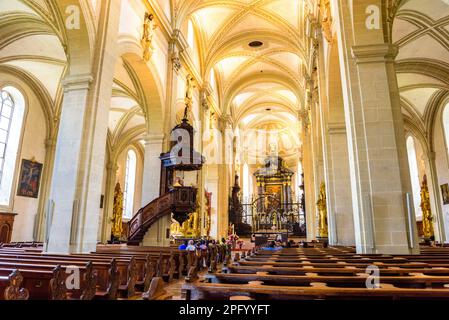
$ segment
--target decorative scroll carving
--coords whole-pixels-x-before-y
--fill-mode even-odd
[[[332,43],[332,23],[333,21],[331,13],[330,0],[321,0],[320,8],[321,14],[321,21],[322,31],[326,40],[330,43],[331,41]]]
[[[84,287],[83,292],[80,298],[82,300],[91,300],[95,297],[96,291],[97,279],[97,275],[93,268],[93,262],[89,261],[86,266],[86,271],[84,275]]]
[[[170,298],[170,295],[165,291],[164,286],[164,282],[162,278],[160,277],[155,277],[151,282],[151,283],[150,287],[148,291],[142,294],[142,298],[145,300],[165,300]]]
[[[18,270],[14,270],[12,274],[9,276],[9,280],[10,284],[5,290],[4,295],[5,300],[28,300],[29,296],[29,293],[27,289],[21,287],[23,281],[23,277],[19,271]]]
[[[151,256],[148,254],[146,258],[145,269],[144,288],[144,292],[146,292],[149,290],[151,282],[155,274],[155,262],[153,261],[151,261]]]
[[[53,277],[50,281],[52,300],[66,300],[67,298],[67,289],[65,281],[66,280],[64,271],[62,269],[60,265],[58,265],[53,271]]]
[[[128,278],[127,287],[127,298],[132,297],[135,293],[135,287],[137,280],[138,274],[137,269],[137,265],[134,257],[132,257],[129,263],[127,271],[127,280]]]
[[[109,283],[107,291],[107,295],[109,300],[115,300],[117,299],[119,284],[119,273],[116,259],[114,257],[111,262],[111,266],[109,270]]]
[[[172,62],[174,71],[179,72],[179,71],[182,67],[181,60],[180,60],[178,52],[176,52],[172,54]]]

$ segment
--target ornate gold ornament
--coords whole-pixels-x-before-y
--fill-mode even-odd
[[[332,41],[332,27],[333,19],[331,14],[330,1],[331,0],[321,0],[320,8],[321,14],[321,19],[322,31],[324,36],[329,43],[333,42]]]
[[[141,44],[143,49],[143,57],[144,61],[148,62],[150,60],[154,50],[152,42],[153,42],[154,32],[157,27],[155,24],[154,19],[154,15],[146,12],[145,15],[143,27],[143,31],[141,40]]]
[[[189,108],[191,111],[193,104],[193,91],[196,87],[195,82],[194,84],[194,79],[192,75],[188,74],[186,77],[186,84],[185,103],[185,110],[184,119],[187,119]]]
[[[328,236],[328,230],[327,213],[326,192],[325,183],[322,183],[320,187],[320,191],[319,198],[317,202],[317,206],[319,215],[319,237],[323,238],[327,238]]]
[[[120,239],[122,235],[123,231],[122,219],[123,217],[123,193],[121,189],[120,183],[117,183],[115,187],[114,194],[113,217],[111,220],[112,224],[112,228],[111,232],[113,237],[117,239]]]
[[[427,177],[425,174],[421,185],[421,203],[420,205],[422,210],[423,218],[422,225],[424,237],[427,240],[434,236],[433,219],[431,211],[429,191],[428,188]]]

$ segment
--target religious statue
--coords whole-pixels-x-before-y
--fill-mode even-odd
[[[434,237],[433,218],[432,216],[430,204],[429,189],[428,191],[427,177],[425,174],[421,186],[421,206],[423,217],[422,225],[424,237],[426,241],[430,241]]]
[[[326,192],[325,183],[322,183],[320,187],[320,191],[319,198],[317,202],[317,206],[319,214],[319,237],[323,238],[327,238],[328,236],[328,230],[327,213]]]
[[[157,27],[155,24],[154,20],[154,16],[153,14],[145,13],[142,38],[141,40],[141,44],[143,48],[143,58],[147,63],[150,59],[153,51],[153,47],[152,43],[154,35],[154,31]]]
[[[113,214],[113,218],[111,220],[112,224],[112,228],[111,232],[112,236],[112,240],[118,240],[121,238],[123,231],[122,219],[123,215],[123,193],[121,189],[120,183],[117,183],[115,187],[114,194]]]
[[[181,177],[176,177],[175,183],[174,183],[173,187],[183,187],[184,185],[184,183]]]
[[[189,108],[191,109],[193,105],[193,91],[196,86],[195,87],[194,80],[194,79],[189,73],[186,78],[186,85],[185,104],[186,105],[184,117],[186,120],[187,118]]]
[[[332,18],[330,4],[330,0],[321,0],[321,4],[320,7],[322,19],[321,18],[321,23],[323,31],[323,33],[325,37],[328,42],[332,42]]]
[[[205,221],[206,236],[208,237],[210,236],[211,228],[211,214],[212,206],[211,208],[212,193],[210,192],[205,191],[206,204]]]

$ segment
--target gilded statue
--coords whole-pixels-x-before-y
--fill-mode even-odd
[[[191,109],[193,105],[193,91],[196,86],[195,87],[194,80],[194,79],[189,73],[186,78],[186,84],[185,103],[186,106],[184,118],[187,118],[188,110],[189,109]]]
[[[189,215],[189,218],[181,225],[176,221],[172,217],[172,223],[170,227],[170,232],[171,236],[179,237],[198,238],[201,236],[201,218],[199,213],[200,207],[198,204],[198,210]]]
[[[122,219],[123,215],[123,193],[121,189],[120,183],[117,183],[115,187],[114,194],[113,217],[111,220],[112,224],[112,228],[111,232],[114,239],[120,239],[122,235],[123,231]]]
[[[145,15],[141,43],[143,50],[143,59],[147,62],[149,61],[152,55],[153,51],[153,47],[152,42],[153,44],[154,30],[157,28],[154,21],[154,16],[153,14],[145,13]]]
[[[421,185],[421,203],[420,205],[422,210],[423,218],[422,225],[424,237],[427,241],[434,237],[433,219],[431,211],[429,192],[428,187],[427,181],[427,177],[425,174]]]
[[[327,213],[326,192],[325,183],[322,183],[320,187],[320,191],[319,198],[317,202],[317,206],[319,214],[319,237],[323,238],[327,238],[328,236],[328,228]]]
[[[320,7],[322,19],[321,18],[321,23],[323,31],[323,33],[325,37],[328,42],[332,42],[332,18],[330,4],[330,0],[322,0],[321,3]]]

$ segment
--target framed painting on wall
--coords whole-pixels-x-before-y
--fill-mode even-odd
[[[449,183],[448,185],[447,183],[440,186],[441,188],[443,204],[445,205],[449,204]]]
[[[22,161],[17,194],[19,196],[33,198],[38,198],[40,184],[40,180],[43,166],[43,164],[34,161],[28,160],[23,159]]]

